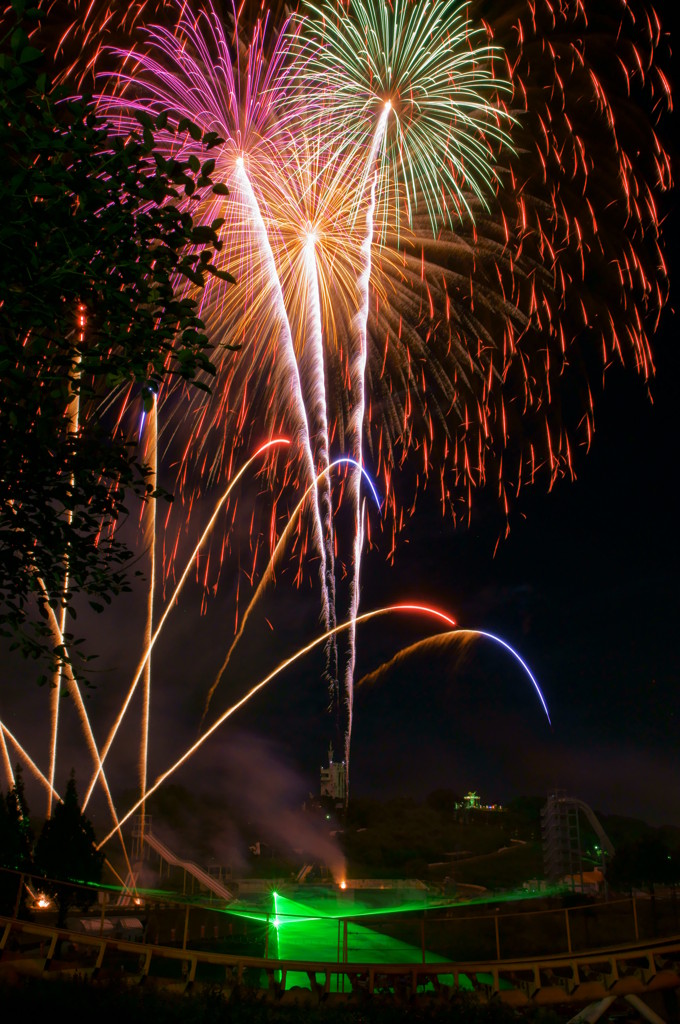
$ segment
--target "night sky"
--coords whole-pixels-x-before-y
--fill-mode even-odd
[[[352,792],[358,795],[425,795],[436,788],[477,789],[486,801],[506,801],[518,795],[541,795],[558,785],[603,811],[640,816],[653,823],[680,823],[680,690],[678,644],[680,605],[677,391],[680,369],[676,316],[679,218],[675,209],[667,235],[674,294],[654,343],[657,373],[648,390],[633,372],[612,367],[597,407],[592,451],[575,456],[576,481],[562,480],[548,493],[544,480],[523,491],[512,510],[509,536],[496,543],[505,526],[492,493],[480,493],[470,527],[443,520],[435,501],[424,496],[403,531],[393,567],[385,562],[384,551],[369,551],[363,563],[361,609],[411,598],[447,609],[462,626],[495,632],[518,649],[541,684],[553,717],[551,728],[526,676],[507,654],[482,641],[449,655],[419,653],[374,686],[357,689],[352,750]],[[275,800],[295,800],[318,787],[318,772],[333,732],[317,656],[289,670],[221,729],[173,780],[207,795],[239,789],[245,794],[270,793]],[[155,655],[150,777],[167,767],[196,736],[202,702],[233,634],[235,576],[225,572],[223,589],[201,617],[199,589],[189,586]],[[216,711],[309,636],[319,610],[317,591],[292,589],[285,573],[253,621],[233,662],[233,681],[216,699]],[[123,596],[103,617],[84,611],[76,625],[97,658],[88,699],[100,736],[130,678],[141,644],[142,594]],[[34,667],[7,655],[1,672],[0,713],[45,771],[48,693],[33,684]],[[356,679],[431,631],[426,621],[399,617],[361,627]],[[61,789],[72,766],[83,781],[89,764],[71,714],[66,713],[58,774]],[[113,787],[118,794],[134,787],[137,738],[130,724],[114,757]],[[29,798],[38,811],[43,799],[29,779]]]
[[[678,598],[678,499],[675,477],[677,351],[673,351],[674,329],[670,315],[657,342],[658,375],[652,386],[653,406],[638,380],[622,372],[612,373],[597,414],[597,433],[590,453],[576,461],[577,481],[561,481],[549,494],[538,484],[515,509],[509,534],[494,555],[498,523],[490,502],[469,530],[452,533],[432,515],[411,529],[410,543],[392,576],[406,587],[415,568],[435,597],[454,608],[460,622],[499,634],[522,652],[540,682],[550,707],[554,728],[548,728],[528,683],[506,657],[478,643],[479,664],[473,667],[469,653],[460,681],[446,681],[446,669],[430,674],[425,663],[418,670],[418,697],[393,730],[388,709],[382,725],[357,713],[354,771],[384,785],[394,773],[413,794],[421,790],[424,775],[456,788],[476,786],[490,801],[561,786],[604,810],[640,815],[655,821],[680,821],[678,730],[680,710],[677,645]],[[385,756],[371,769],[370,751],[381,739]],[[379,702],[376,690],[369,701],[377,713]],[[407,686],[399,686],[400,700],[407,699]]]

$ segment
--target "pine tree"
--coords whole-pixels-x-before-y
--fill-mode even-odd
[[[35,862],[37,870],[48,880],[46,890],[51,893],[58,906],[58,925],[64,926],[69,908],[73,906],[86,907],[93,902],[95,894],[67,883],[96,883],[100,882],[104,855],[95,849],[95,835],[93,826],[81,810],[78,799],[74,774],[72,771],[67,785],[63,801],[55,806],[51,817],[46,820],[36,845]]]
[[[0,868],[8,869],[12,872],[31,872],[33,865],[33,854],[34,836],[30,821],[29,810],[25,795],[21,769],[18,764],[15,770],[15,782],[5,798],[0,795]],[[14,874],[3,873],[0,885],[0,913],[12,914],[17,904],[17,886],[21,884],[20,877]],[[25,911],[25,891],[23,886],[18,910],[23,915]]]

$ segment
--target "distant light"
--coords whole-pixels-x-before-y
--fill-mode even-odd
[[[340,883],[340,889],[344,890],[347,888],[347,884],[346,880],[343,879]]]
[[[385,111],[388,112],[392,109],[392,106],[391,99],[388,99],[385,104]]]
[[[244,160],[242,156],[238,156],[236,160],[236,166],[241,169],[244,165]]]

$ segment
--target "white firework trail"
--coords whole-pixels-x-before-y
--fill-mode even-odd
[[[275,302],[280,321],[284,355],[287,361],[298,424],[298,441],[303,451],[310,483],[314,483],[317,477],[311,445],[308,420],[302,393],[299,370],[295,354],[291,331],[281,286],[269,238],[259,205],[244,165],[243,158],[236,160],[236,167],[233,177],[246,201],[253,218],[252,229],[264,258],[264,267],[275,297]],[[320,556],[319,576],[321,585],[323,622],[327,631],[330,623],[330,608],[323,531],[319,506],[318,492],[315,486],[313,494],[313,538]]]
[[[333,513],[329,467],[329,440],[325,378],[324,350],[318,275],[316,260],[316,235],[310,230],[305,247],[305,265],[307,276],[308,313],[307,322],[307,339],[310,355],[310,366],[313,383],[313,402],[311,412],[314,452],[316,459],[320,492],[319,504],[322,518],[326,589],[325,593],[328,610],[327,629],[332,629],[336,624],[335,564],[333,542]],[[334,634],[329,637],[325,653],[327,674],[333,702],[337,705],[339,699],[338,682],[337,641]]]
[[[367,327],[369,303],[369,288],[372,264],[371,255],[374,232],[375,201],[379,170],[375,168],[372,179],[368,206],[366,214],[366,230],[362,245],[362,272],[357,283],[360,296],[360,307],[354,319],[353,327],[357,338],[357,355],[352,364],[350,382],[352,394],[359,396],[352,412],[350,425],[353,442],[353,456],[358,466],[362,467],[363,433],[363,424],[365,409],[365,371],[367,359]],[[361,501],[361,469],[357,468],[352,475],[352,492],[354,501],[355,523],[354,551],[350,589],[350,618],[348,659],[345,671],[345,697],[347,720],[344,740],[346,773],[349,782],[349,751],[351,738],[354,691],[354,673],[356,661],[356,631],[355,622],[358,613],[360,594],[360,574],[364,535]],[[388,101],[378,122],[368,159],[368,167],[374,166],[384,137],[391,105]]]

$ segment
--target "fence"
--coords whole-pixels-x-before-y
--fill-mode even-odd
[[[276,959],[293,949],[296,958],[304,958],[306,945],[314,952],[314,959],[345,964],[367,960],[425,963],[441,960],[451,962],[478,960],[490,961],[573,953],[653,940],[659,936],[680,934],[678,904],[674,890],[652,899],[645,895],[565,907],[559,898],[535,899],[498,906],[451,904],[409,910],[406,904],[397,913],[377,909],[369,914],[352,913],[352,906],[338,894],[337,902],[314,905],[314,887],[308,888],[309,914],[296,905],[294,913],[273,905],[207,905],[199,899],[180,899],[170,893],[144,893],[124,907],[117,906],[118,892],[59,884],[72,890],[73,903],[96,899],[98,905],[80,916],[89,919],[88,931],[100,937],[112,930],[124,938],[124,918],[136,913],[140,923],[138,939],[152,945]],[[53,890],[49,883],[14,872],[0,871],[0,913],[16,918],[29,909],[36,919],[50,925],[56,922],[55,910],[38,908],[39,893]],[[101,922],[98,932],[94,920]]]

